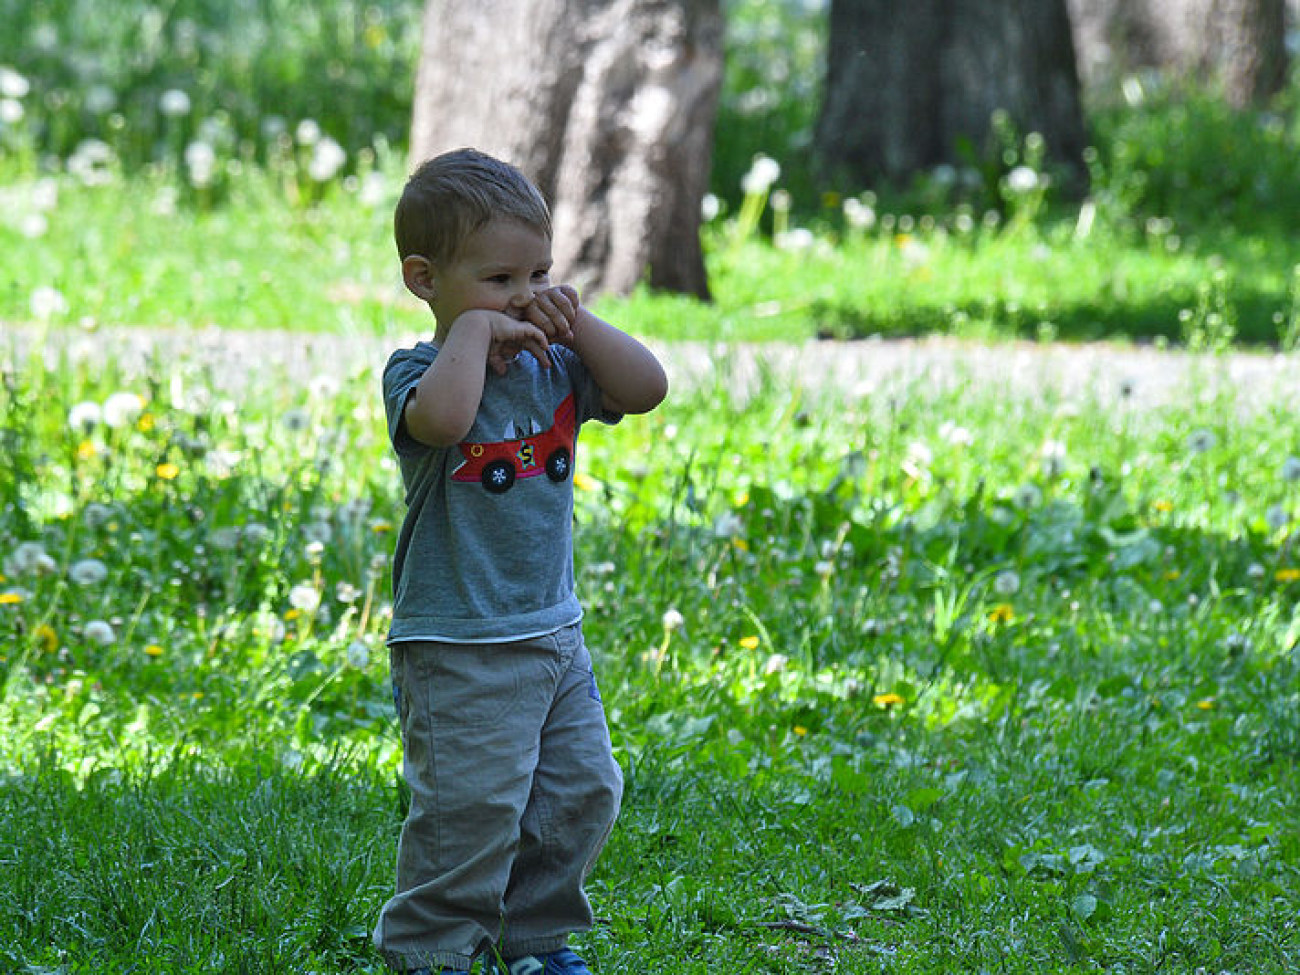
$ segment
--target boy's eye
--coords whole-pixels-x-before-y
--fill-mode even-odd
[[[546,280],[549,276],[549,270],[545,269],[540,269],[533,272],[533,280]]]

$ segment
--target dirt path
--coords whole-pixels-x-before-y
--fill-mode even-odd
[[[918,384],[998,385],[1014,396],[1035,396],[1050,392],[1066,399],[1128,400],[1135,405],[1152,408],[1192,396],[1212,396],[1230,387],[1242,409],[1300,403],[1300,355],[1240,353],[1211,357],[1145,347],[1097,344],[1079,346],[1014,343],[989,345],[935,338],[912,340],[872,340],[848,343],[812,342],[802,344],[710,345],[699,343],[652,343],[678,386],[720,382],[749,386],[768,373],[783,384],[864,394],[904,391]],[[43,331],[27,326],[0,325],[0,362],[21,363],[39,346],[47,362],[64,355],[93,362],[107,358],[119,360],[130,370],[144,370],[152,360],[193,359],[209,365],[215,384],[235,389],[259,372],[282,373],[287,382],[306,382],[318,374],[342,379],[369,370],[377,374],[392,349],[415,341],[413,334],[383,338],[294,333],[125,329]]]

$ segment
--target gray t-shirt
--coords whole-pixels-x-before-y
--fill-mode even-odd
[[[544,369],[530,353],[521,353],[502,377],[488,369],[480,408],[464,443],[444,448],[429,447],[413,439],[402,420],[408,398],[438,353],[431,343],[423,342],[393,353],[382,376],[389,435],[400,464],[408,509],[397,540],[393,570],[394,608],[388,643],[424,640],[470,643],[504,642],[548,633],[581,619],[582,611],[575,590],[572,553],[573,475],[578,429],[588,418],[616,424],[622,415],[604,412],[601,391],[577,355],[565,346],[550,346],[551,369]]]

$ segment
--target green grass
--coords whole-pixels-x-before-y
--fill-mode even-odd
[[[1156,411],[1119,397],[998,389],[976,377],[889,380],[868,393],[835,391],[767,366],[747,388],[721,349],[713,379],[676,392],[657,413],[585,436],[576,545],[588,628],[628,789],[622,822],[591,883],[601,924],[580,943],[606,974],[640,971],[1284,971],[1296,956],[1297,823],[1291,788],[1299,755],[1295,522],[1300,505],[1300,434],[1283,387],[1259,400],[1187,391]],[[52,971],[378,971],[366,932],[388,891],[402,802],[384,656],[385,566],[400,502],[375,393],[380,343],[359,341],[350,363],[320,350],[295,374],[269,353],[234,376],[219,342],[142,366],[104,334],[88,359],[11,357],[0,427],[17,476],[4,482],[3,697],[0,701],[0,961]],[[144,412],[127,426],[70,431],[69,409],[121,389],[140,393]],[[27,571],[12,560],[20,542],[38,542],[50,562]],[[106,579],[78,584],[71,566],[88,557],[103,562]],[[1209,392],[1221,360],[1208,357],[1188,381]],[[94,640],[95,620],[113,627],[113,643]]]
[[[1300,347],[1294,92],[1261,116],[1145,81],[1138,103],[1092,110],[1087,200],[1059,197],[1030,138],[1005,132],[1004,158],[972,161],[976,173],[922,174],[913,186],[860,194],[857,227],[806,166],[823,22],[805,4],[729,4],[730,49],[713,180],[723,214],[704,229],[714,303],[648,293],[598,299],[599,310],[678,359],[682,338],[707,343],[709,373],[650,415],[584,436],[576,534],[579,583],[627,793],[622,819],[590,885],[600,922],[579,944],[601,972],[1288,972],[1300,957],[1298,816],[1300,439],[1291,387],[1237,389],[1221,353],[1235,346]],[[33,80],[19,124],[0,130],[0,864],[0,970],[23,972],[379,972],[367,933],[389,889],[404,798],[384,650],[390,552],[403,507],[379,404],[377,373],[390,346],[428,330],[428,316],[400,287],[389,235],[409,79],[414,3],[178,4],[105,18],[66,1],[10,6],[0,60]],[[846,389],[826,385],[815,356],[745,370],[738,342],[935,334],[969,338],[1168,343],[1194,352],[1184,383],[1153,407],[1142,376],[1099,375],[1085,394],[961,368],[872,373]],[[320,182],[306,175],[312,144],[265,134],[272,109],[289,129],[310,118],[347,150],[344,167]],[[778,158],[790,204],[738,190],[755,152]],[[186,167],[184,146],[210,136],[218,164],[206,183]],[[113,159],[85,177],[75,148],[86,135],[111,142]],[[1035,170],[1032,190],[1012,193],[1001,177],[1016,164]],[[191,96],[188,114],[164,116],[160,96],[173,87]]]
[[[797,250],[757,236],[740,237],[734,222],[720,221],[706,232],[713,304],[641,290],[628,298],[602,297],[596,306],[614,319],[636,321],[643,333],[666,339],[757,340],[940,334],[979,339],[1158,340],[1192,345],[1227,325],[1230,342],[1290,347],[1300,336],[1300,248],[1292,236],[1230,230],[1184,238],[1159,221],[1142,232],[1104,224],[1079,234],[1077,219],[1044,218],[1027,226],[962,222],[960,215],[899,222],[885,214],[875,229],[855,233],[834,225],[830,211],[811,224],[822,228]],[[43,234],[28,239],[20,228],[34,184],[19,179],[3,190],[14,205],[0,224],[0,321],[25,322],[39,316],[37,293],[53,289],[63,301],[48,319],[57,324],[318,331],[372,336],[427,327],[426,316],[401,287],[391,243],[391,207],[400,182],[398,166],[387,167],[383,193],[333,187],[313,206],[293,205],[271,175],[247,175],[220,208],[199,211],[171,202],[169,183],[139,179],[116,187],[85,187],[63,180]]]

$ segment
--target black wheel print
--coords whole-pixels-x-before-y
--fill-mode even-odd
[[[516,473],[512,464],[503,460],[490,462],[484,469],[481,476],[481,482],[484,488],[491,493],[498,494],[504,493],[510,489],[515,481]]]
[[[549,478],[553,481],[558,483],[567,479],[571,471],[571,453],[567,447],[559,447],[549,455],[546,464],[546,471]]]

